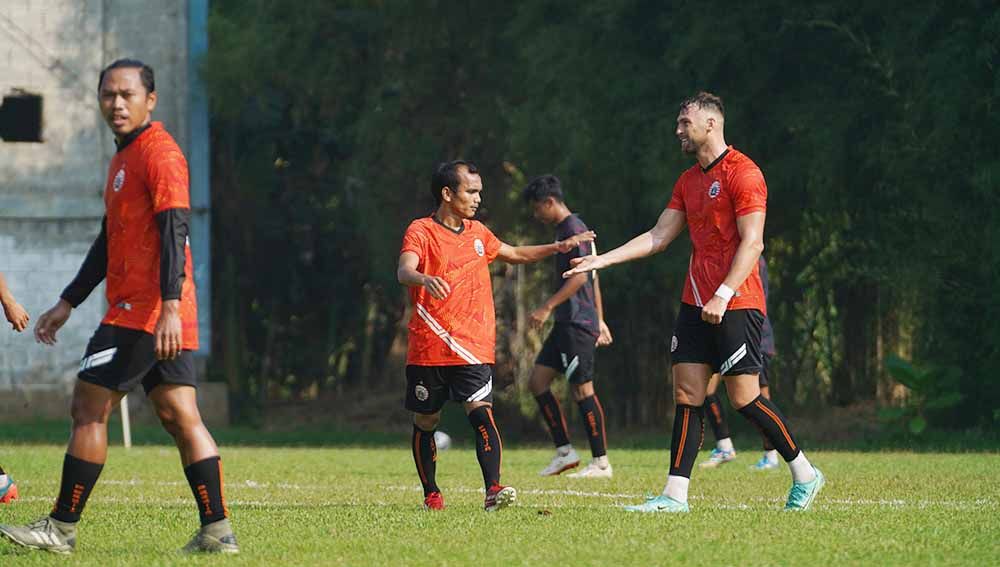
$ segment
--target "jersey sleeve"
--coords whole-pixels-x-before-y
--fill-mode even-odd
[[[591,255],[592,251],[592,242],[584,242],[568,252],[566,256],[570,259]],[[584,233],[590,229],[587,226],[583,221],[576,218],[572,224],[565,238],[569,238],[578,234]]]
[[[733,181],[734,208],[737,217],[753,213],[766,211],[767,189],[762,172],[756,166],[737,173]]]
[[[166,210],[175,208],[190,209],[189,182],[189,176],[187,163],[180,149],[173,143],[160,142],[154,144],[147,150],[146,161],[146,168],[148,187],[154,208],[154,214],[160,213]]]
[[[415,254],[422,260],[426,258],[427,248],[427,236],[424,230],[416,223],[411,223],[404,234],[400,254],[407,252],[411,252]]]
[[[499,253],[502,243],[485,225],[481,225],[482,227],[485,254],[488,264],[495,260]]]
[[[677,181],[674,186],[671,198],[668,203],[667,208],[678,210],[686,213],[686,209],[683,198],[683,174]]]

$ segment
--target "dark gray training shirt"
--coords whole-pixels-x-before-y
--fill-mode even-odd
[[[587,282],[576,291],[570,298],[555,309],[555,323],[567,323],[575,325],[590,332],[596,337],[599,333],[599,324],[596,307],[594,288],[594,277],[592,272],[588,274]],[[555,256],[555,270],[553,282],[553,293],[559,290],[565,282],[561,275],[571,267],[570,261],[574,258],[590,255],[592,251],[592,243],[584,243],[565,254],[560,253]],[[572,214],[556,226],[556,234],[557,240],[564,240],[589,230],[585,224],[577,215]]]

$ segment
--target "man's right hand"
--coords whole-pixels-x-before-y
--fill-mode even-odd
[[[66,322],[69,318],[72,312],[72,307],[68,302],[63,299],[59,299],[59,301],[51,308],[41,315],[36,323],[34,330],[36,341],[43,344],[52,345],[56,344],[56,333]]]
[[[426,288],[432,297],[439,300],[443,300],[449,295],[451,290],[449,285],[442,277],[425,275],[422,286]]]

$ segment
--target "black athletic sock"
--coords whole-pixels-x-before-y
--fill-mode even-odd
[[[704,416],[702,407],[678,404],[675,410],[671,446],[669,475],[690,478],[694,463],[703,441],[704,433]]]
[[[425,497],[434,492],[441,492],[436,483],[436,471],[437,449],[434,437],[435,430],[427,431],[421,429],[414,424],[412,438],[412,450],[414,459],[423,489]]]
[[[64,458],[64,462],[59,494],[50,516],[58,521],[74,523],[78,522],[89,496],[99,477],[104,465],[81,460],[67,453]]]
[[[477,458],[481,467],[486,490],[495,484],[499,484],[502,458],[502,442],[493,417],[492,408],[488,406],[480,406],[468,414],[468,419],[473,428],[476,440],[476,448]]]
[[[603,409],[596,395],[579,400],[578,404],[587,434],[593,457],[597,458],[607,454],[606,445],[605,417]]]
[[[556,447],[560,447],[570,443],[565,418],[560,405],[549,389],[542,394],[534,397],[541,411],[543,417],[550,432],[552,440]]]
[[[227,518],[228,514],[225,504],[223,492],[223,471],[220,457],[215,456],[193,463],[185,468],[184,471],[198,506],[200,519],[203,526]]]
[[[717,394],[713,394],[705,397],[704,409],[708,414],[710,424],[717,441],[731,437],[730,433],[720,400]]]
[[[759,396],[750,403],[744,407],[739,409],[739,412],[756,426],[766,438],[770,440],[774,447],[782,456],[785,461],[790,461],[797,457],[800,451],[793,437],[785,419],[777,408],[769,399]]]

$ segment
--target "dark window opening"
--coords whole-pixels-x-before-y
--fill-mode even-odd
[[[42,126],[42,96],[16,90],[11,94],[3,97],[2,105],[0,105],[0,139],[6,142],[42,142],[41,134]]]

